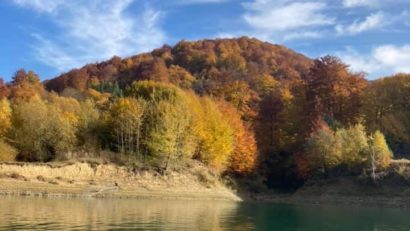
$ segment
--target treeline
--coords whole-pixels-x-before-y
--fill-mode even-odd
[[[164,170],[182,161],[194,158],[203,162],[212,168],[219,171],[227,170],[239,174],[249,173],[253,169],[256,162],[256,143],[252,131],[242,122],[236,109],[227,103],[209,98],[196,96],[193,92],[182,90],[172,85],[150,81],[135,82],[125,92],[125,97],[116,97],[90,89],[84,92],[84,101],[69,97],[64,97],[45,91],[34,73],[21,70],[16,75],[24,78],[15,78],[10,85],[10,99],[3,98],[0,103],[1,157],[6,160],[40,161],[64,160],[78,157],[76,153],[88,153],[92,156],[96,156],[103,150],[109,150],[125,156],[131,161],[140,161]],[[24,92],[31,92],[28,97]]]
[[[206,40],[195,42],[181,42],[173,47],[165,46],[152,52],[123,59],[115,57],[106,62],[84,66],[41,84],[33,72],[18,71],[10,83],[0,83],[0,95],[2,99],[1,133],[3,150],[15,154],[18,160],[41,161],[75,158],[76,153],[99,153],[103,150],[108,150],[122,156],[164,169],[188,159],[197,159],[215,169],[262,180],[268,186],[286,188],[297,187],[308,178],[360,174],[367,170],[374,175],[388,165],[393,154],[398,157],[405,157],[410,151],[410,75],[399,75],[370,82],[364,79],[364,74],[351,72],[347,66],[335,57],[327,56],[314,61],[283,47],[261,42],[255,39],[240,38],[220,40]]]

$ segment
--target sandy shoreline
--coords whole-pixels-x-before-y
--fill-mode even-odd
[[[218,177],[207,173],[203,166],[195,166],[188,171],[171,172],[165,175],[162,175],[152,171],[132,171],[127,168],[109,164],[91,165],[87,163],[78,163],[54,165],[38,164],[2,163],[0,166],[0,195],[7,196],[61,197],[70,198],[125,198],[148,199],[209,200],[234,201],[241,201],[241,199],[231,190],[226,187],[219,181]]]
[[[410,194],[406,185],[401,188],[381,185],[377,188],[370,188],[349,180],[341,180],[337,183],[306,187],[293,194],[267,194],[245,195],[238,196],[234,191],[226,187],[220,180],[218,176],[213,174],[204,166],[195,164],[183,170],[173,171],[163,175],[151,170],[137,170],[111,164],[95,164],[75,162],[76,163],[58,163],[46,164],[24,163],[0,163],[0,196],[54,197],[61,198],[122,198],[145,199],[189,200],[248,201],[301,204],[371,205],[394,207],[410,207]]]

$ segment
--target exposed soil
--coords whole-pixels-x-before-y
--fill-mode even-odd
[[[59,163],[45,164],[23,163],[0,163],[0,195],[16,195],[50,197],[95,197],[138,198],[145,199],[150,198],[173,199],[190,199],[240,201],[241,199],[231,190],[226,187],[220,180],[218,176],[199,163],[194,163],[186,169],[177,171],[170,171],[165,174],[161,174],[153,170],[137,170],[123,166],[118,166],[114,164],[94,164],[77,162],[75,163]]]

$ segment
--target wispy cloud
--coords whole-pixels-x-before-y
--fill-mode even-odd
[[[370,15],[366,17],[363,21],[355,20],[352,24],[345,26],[338,24],[335,28],[338,33],[339,34],[343,35],[348,34],[356,34],[376,29],[381,28],[390,23],[389,19],[386,16],[383,12],[378,12]]]
[[[115,55],[119,55],[123,56],[149,50],[163,44],[166,36],[159,26],[160,20],[163,14],[161,12],[148,7],[143,8],[137,15],[132,17],[126,12],[134,2],[134,0],[88,0],[54,1],[54,6],[49,3],[53,1],[41,0],[30,1],[26,0],[15,0],[15,3],[23,7],[27,7],[45,14],[49,14],[52,21],[61,30],[57,36],[49,37],[43,34],[34,34],[37,42],[34,46],[35,54],[38,60],[48,65],[51,65],[63,72],[64,71],[83,64],[103,60],[109,58]]]
[[[326,3],[314,2],[287,2],[279,3],[275,1],[256,0],[252,3],[246,4],[245,5],[249,12],[244,15],[245,21],[251,26],[258,29],[266,29],[279,31],[290,30],[307,27],[310,27],[333,24],[333,19],[328,17],[321,12],[326,8]]]
[[[343,0],[343,5],[346,7],[359,7],[368,6],[373,7],[378,5],[379,3],[379,1],[377,0]]]
[[[379,8],[387,6],[395,6],[399,4],[405,3],[409,3],[410,1],[408,0],[342,0],[342,5],[345,7],[351,8],[362,7],[375,8]]]
[[[325,1],[311,1],[269,0],[253,0],[252,2],[244,3],[243,6],[245,10],[243,17],[244,22],[251,28],[253,34],[257,34],[270,40],[278,39],[279,40],[290,40],[304,38],[316,38],[321,37],[320,29],[327,26],[334,24],[335,19],[326,14],[327,5]]]
[[[40,12],[52,13],[53,12],[61,5],[64,3],[64,0],[13,0],[15,4],[19,5],[21,7],[28,7]]]
[[[228,0],[176,0],[176,3],[179,4],[184,5],[199,4],[203,4],[216,3],[221,3],[230,1]]]
[[[325,33],[324,31],[320,32],[316,31],[302,31],[300,32],[295,32],[289,33],[285,35],[284,35],[283,39],[286,40],[304,39],[312,39],[321,38],[324,34]]]

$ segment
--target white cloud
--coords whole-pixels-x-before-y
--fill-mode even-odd
[[[378,47],[373,51],[373,57],[379,62],[386,66],[390,67],[396,72],[410,72],[410,45],[399,46],[391,45],[386,45]]]
[[[84,58],[71,56],[63,49],[58,45],[51,41],[44,38],[38,34],[31,35],[36,39],[38,43],[33,47],[37,59],[46,64],[52,67],[54,67],[62,71],[68,70],[68,69],[81,66],[86,63],[85,62],[89,61],[89,58]]]
[[[328,25],[333,23],[333,19],[328,17],[321,12],[326,8],[326,4],[322,2],[297,2],[281,1],[283,2],[264,0],[254,0],[254,2],[245,4],[245,8],[249,11],[244,16],[245,21],[254,28],[259,29],[264,29],[276,31],[280,31],[291,30],[300,28],[309,27]]]
[[[228,0],[176,0],[176,3],[183,5],[199,4],[216,3],[221,3],[230,1]]]
[[[354,49],[350,47],[348,47],[344,50],[346,51],[336,52],[336,55],[342,59],[343,61],[349,65],[351,70],[358,72],[364,71],[365,72],[370,74],[371,75],[376,72],[380,71],[381,66],[377,64],[379,63],[370,55],[366,54],[366,55],[360,53]]]
[[[311,31],[303,31],[301,32],[294,32],[284,35],[283,39],[286,40],[304,39],[314,39],[323,37],[324,33],[325,32]]]
[[[54,12],[60,5],[64,3],[64,0],[13,0],[15,4],[19,5],[21,7],[27,7],[32,8],[37,11],[41,12],[45,12],[50,13]]]
[[[125,56],[152,49],[163,44],[165,39],[164,33],[158,25],[163,13],[147,7],[133,17],[129,16],[126,12],[135,0],[77,0],[66,1],[47,9],[47,1],[36,0],[36,4],[26,3],[30,1],[19,0],[15,0],[17,4],[48,14],[62,32],[52,37],[49,37],[43,34],[38,34],[34,36],[37,39],[38,43],[34,45],[36,56],[41,62],[53,66],[61,71],[65,71],[83,64],[107,59],[115,55]]]
[[[352,23],[352,24],[345,26],[338,24],[335,28],[339,35],[340,34],[355,34],[376,29],[381,28],[391,22],[386,16],[383,12],[378,12],[370,15],[365,18],[365,20],[361,21],[357,20]]]
[[[379,0],[343,0],[343,6],[348,7],[355,7],[368,6],[373,7],[380,3],[377,1]]]
[[[350,65],[351,69],[354,71],[363,71],[369,73],[369,78],[372,79],[395,73],[401,72],[406,73],[410,73],[410,44],[402,46],[388,45],[382,45],[374,48],[371,52],[367,54],[361,53],[353,49],[348,47],[345,51],[340,52],[336,52],[336,55],[340,57],[343,61]]]
[[[349,8],[363,7],[374,8],[380,8],[388,6],[396,6],[399,4],[405,3],[409,3],[410,1],[410,0],[343,0],[342,3],[343,6]]]

